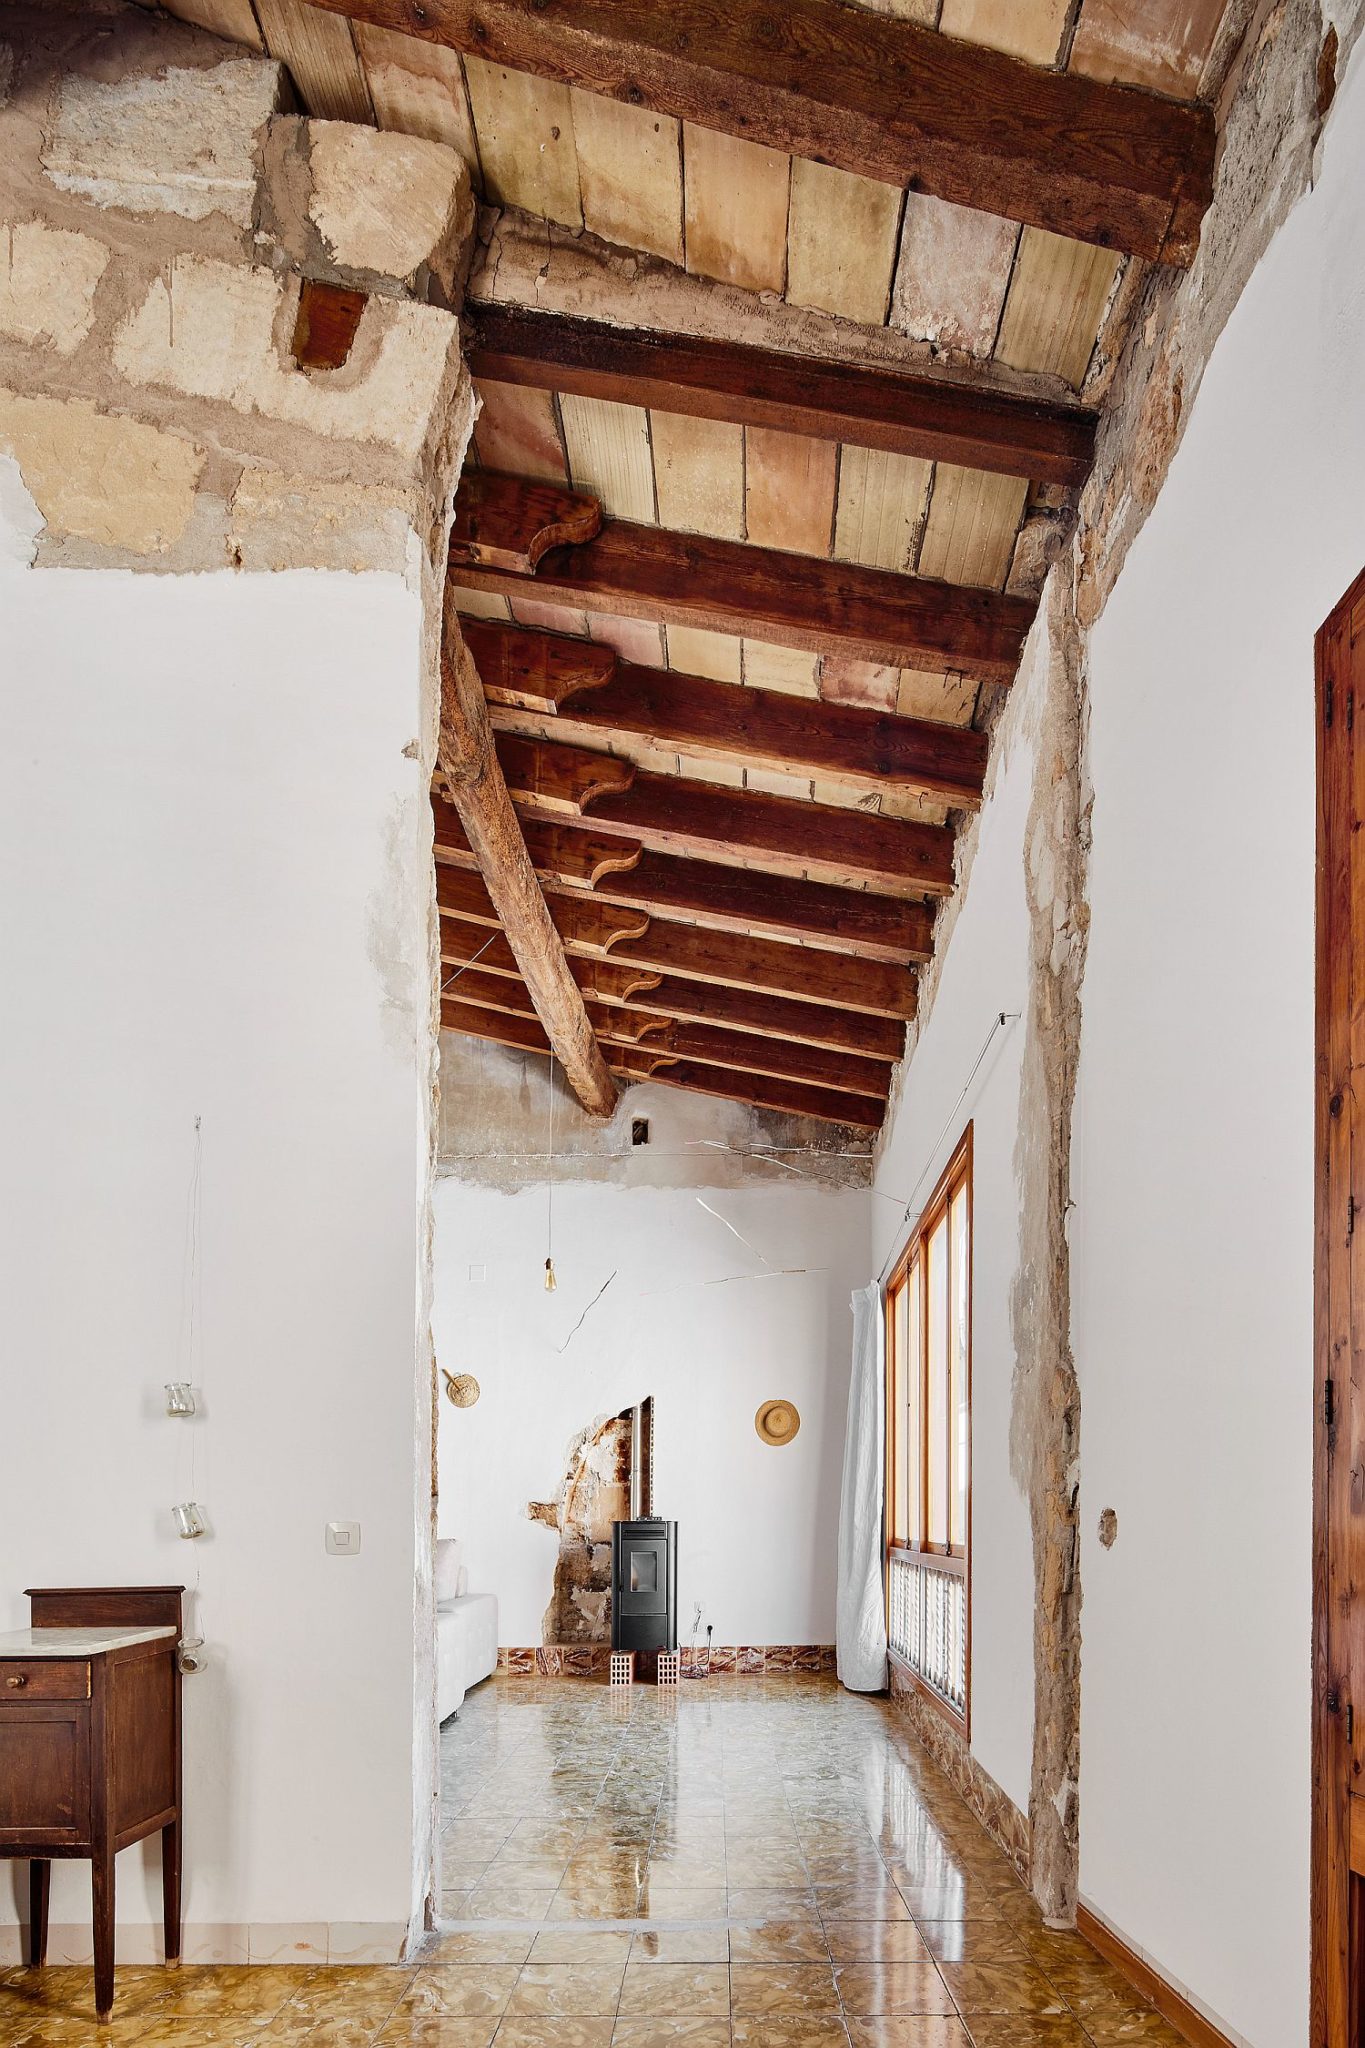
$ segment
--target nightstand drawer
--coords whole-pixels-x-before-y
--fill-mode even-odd
[[[82,1700],[90,1698],[90,1666],[86,1660],[36,1659],[32,1660],[0,1660],[0,1705],[13,1700]]]

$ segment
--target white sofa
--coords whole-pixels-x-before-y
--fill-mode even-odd
[[[437,1541],[435,1565],[436,1591],[438,1721],[445,1722],[459,1707],[469,1689],[496,1671],[498,1650],[498,1608],[495,1596],[467,1592],[467,1572],[460,1560],[460,1543],[452,1538]]]

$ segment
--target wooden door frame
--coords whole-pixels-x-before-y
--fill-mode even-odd
[[[1352,1085],[1354,991],[1365,983],[1365,832],[1355,832],[1356,819],[1365,819],[1365,723],[1357,762],[1351,655],[1354,619],[1365,635],[1365,576],[1363,571],[1320,628],[1315,641],[1317,765],[1315,1152],[1312,1774],[1310,2048],[1362,2048],[1359,2004],[1365,1992],[1365,1840],[1352,1856],[1354,1802],[1349,1795],[1353,1761],[1349,1642],[1338,1618],[1351,1601],[1351,1465],[1363,1418],[1353,1410],[1353,1353],[1365,1345],[1365,1268],[1356,1269],[1353,1157],[1365,1144],[1365,1104],[1357,1104]],[[1343,1416],[1349,1425],[1339,1446],[1338,1425]],[[1361,1148],[1355,1146],[1356,1120],[1361,1119]]]

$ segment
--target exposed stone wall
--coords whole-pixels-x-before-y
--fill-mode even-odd
[[[37,562],[158,569],[322,567],[420,574],[418,555],[433,553],[473,417],[456,316],[472,246],[473,206],[465,164],[444,145],[290,114],[288,77],[277,63],[135,7],[97,6],[80,13],[14,8],[0,18],[0,447],[14,458],[40,517]],[[305,276],[368,294],[347,359],[333,370],[301,369],[292,348]]]

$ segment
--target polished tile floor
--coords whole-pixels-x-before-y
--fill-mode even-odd
[[[416,1966],[400,1969],[243,1969],[121,1970],[113,2027],[95,2029],[88,1971],[0,1973],[0,2043],[9,2048],[104,2041],[176,2048],[543,2048],[1116,2048],[1129,2043],[1181,2045],[1181,2038],[1078,1936],[1048,1933],[1010,1867],[882,1701],[843,1695],[831,1679],[796,1676],[716,1679],[667,1692],[641,1687],[620,1696],[590,1682],[495,1680],[476,1690],[443,1735],[443,1922]]]

